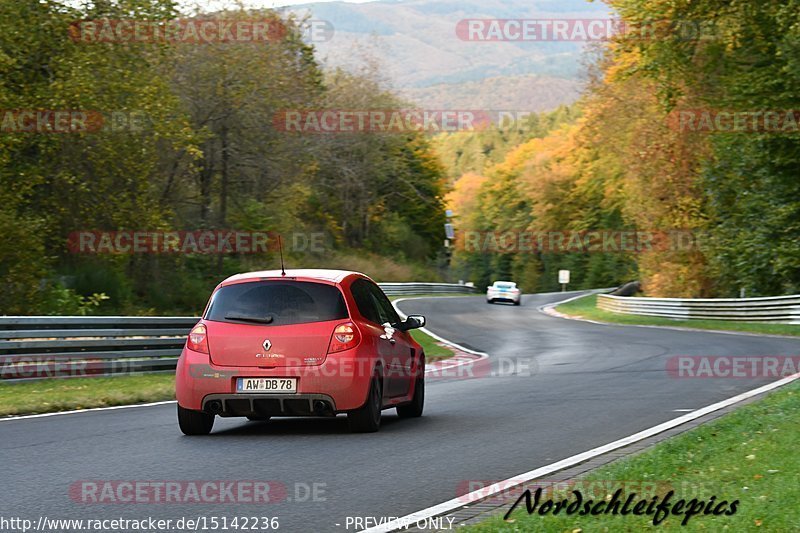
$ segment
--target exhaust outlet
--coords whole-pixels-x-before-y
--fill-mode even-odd
[[[331,412],[330,408],[327,402],[320,400],[316,400],[313,404],[313,409],[315,414],[319,415],[323,415],[330,414]]]
[[[218,400],[211,400],[206,405],[206,411],[212,414],[216,415],[222,412],[223,410],[222,402]]]

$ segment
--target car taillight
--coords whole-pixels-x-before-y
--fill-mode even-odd
[[[328,349],[328,353],[333,353],[338,352],[356,347],[360,341],[360,335],[355,325],[351,322],[336,325]]]
[[[187,348],[194,351],[208,354],[210,353],[208,345],[206,325],[199,324],[193,328],[189,334],[187,342]]]

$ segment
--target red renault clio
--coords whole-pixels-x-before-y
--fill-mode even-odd
[[[347,270],[301,270],[256,272],[231,276],[214,290],[202,318],[190,333],[177,365],[176,388],[179,427],[185,435],[210,434],[216,416],[266,420],[273,416],[332,416],[346,412],[351,431],[372,432],[379,430],[382,409],[395,407],[400,417],[419,417],[423,413],[425,356],[421,347],[407,331],[426,325],[424,316],[412,315],[402,321],[383,292],[368,276]]]

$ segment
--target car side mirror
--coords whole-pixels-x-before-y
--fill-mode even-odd
[[[399,328],[403,331],[407,331],[413,329],[424,327],[426,323],[426,318],[422,315],[409,315],[404,321],[399,324]]]

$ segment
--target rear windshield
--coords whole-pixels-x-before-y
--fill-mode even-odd
[[[496,282],[495,285],[496,288],[505,289],[510,289],[515,287],[515,283],[510,283]]]
[[[313,282],[285,281],[273,281],[247,282],[225,286],[218,290],[213,297],[205,318],[212,321],[260,325],[286,325],[343,319],[348,317],[346,306],[340,290],[335,286]]]

